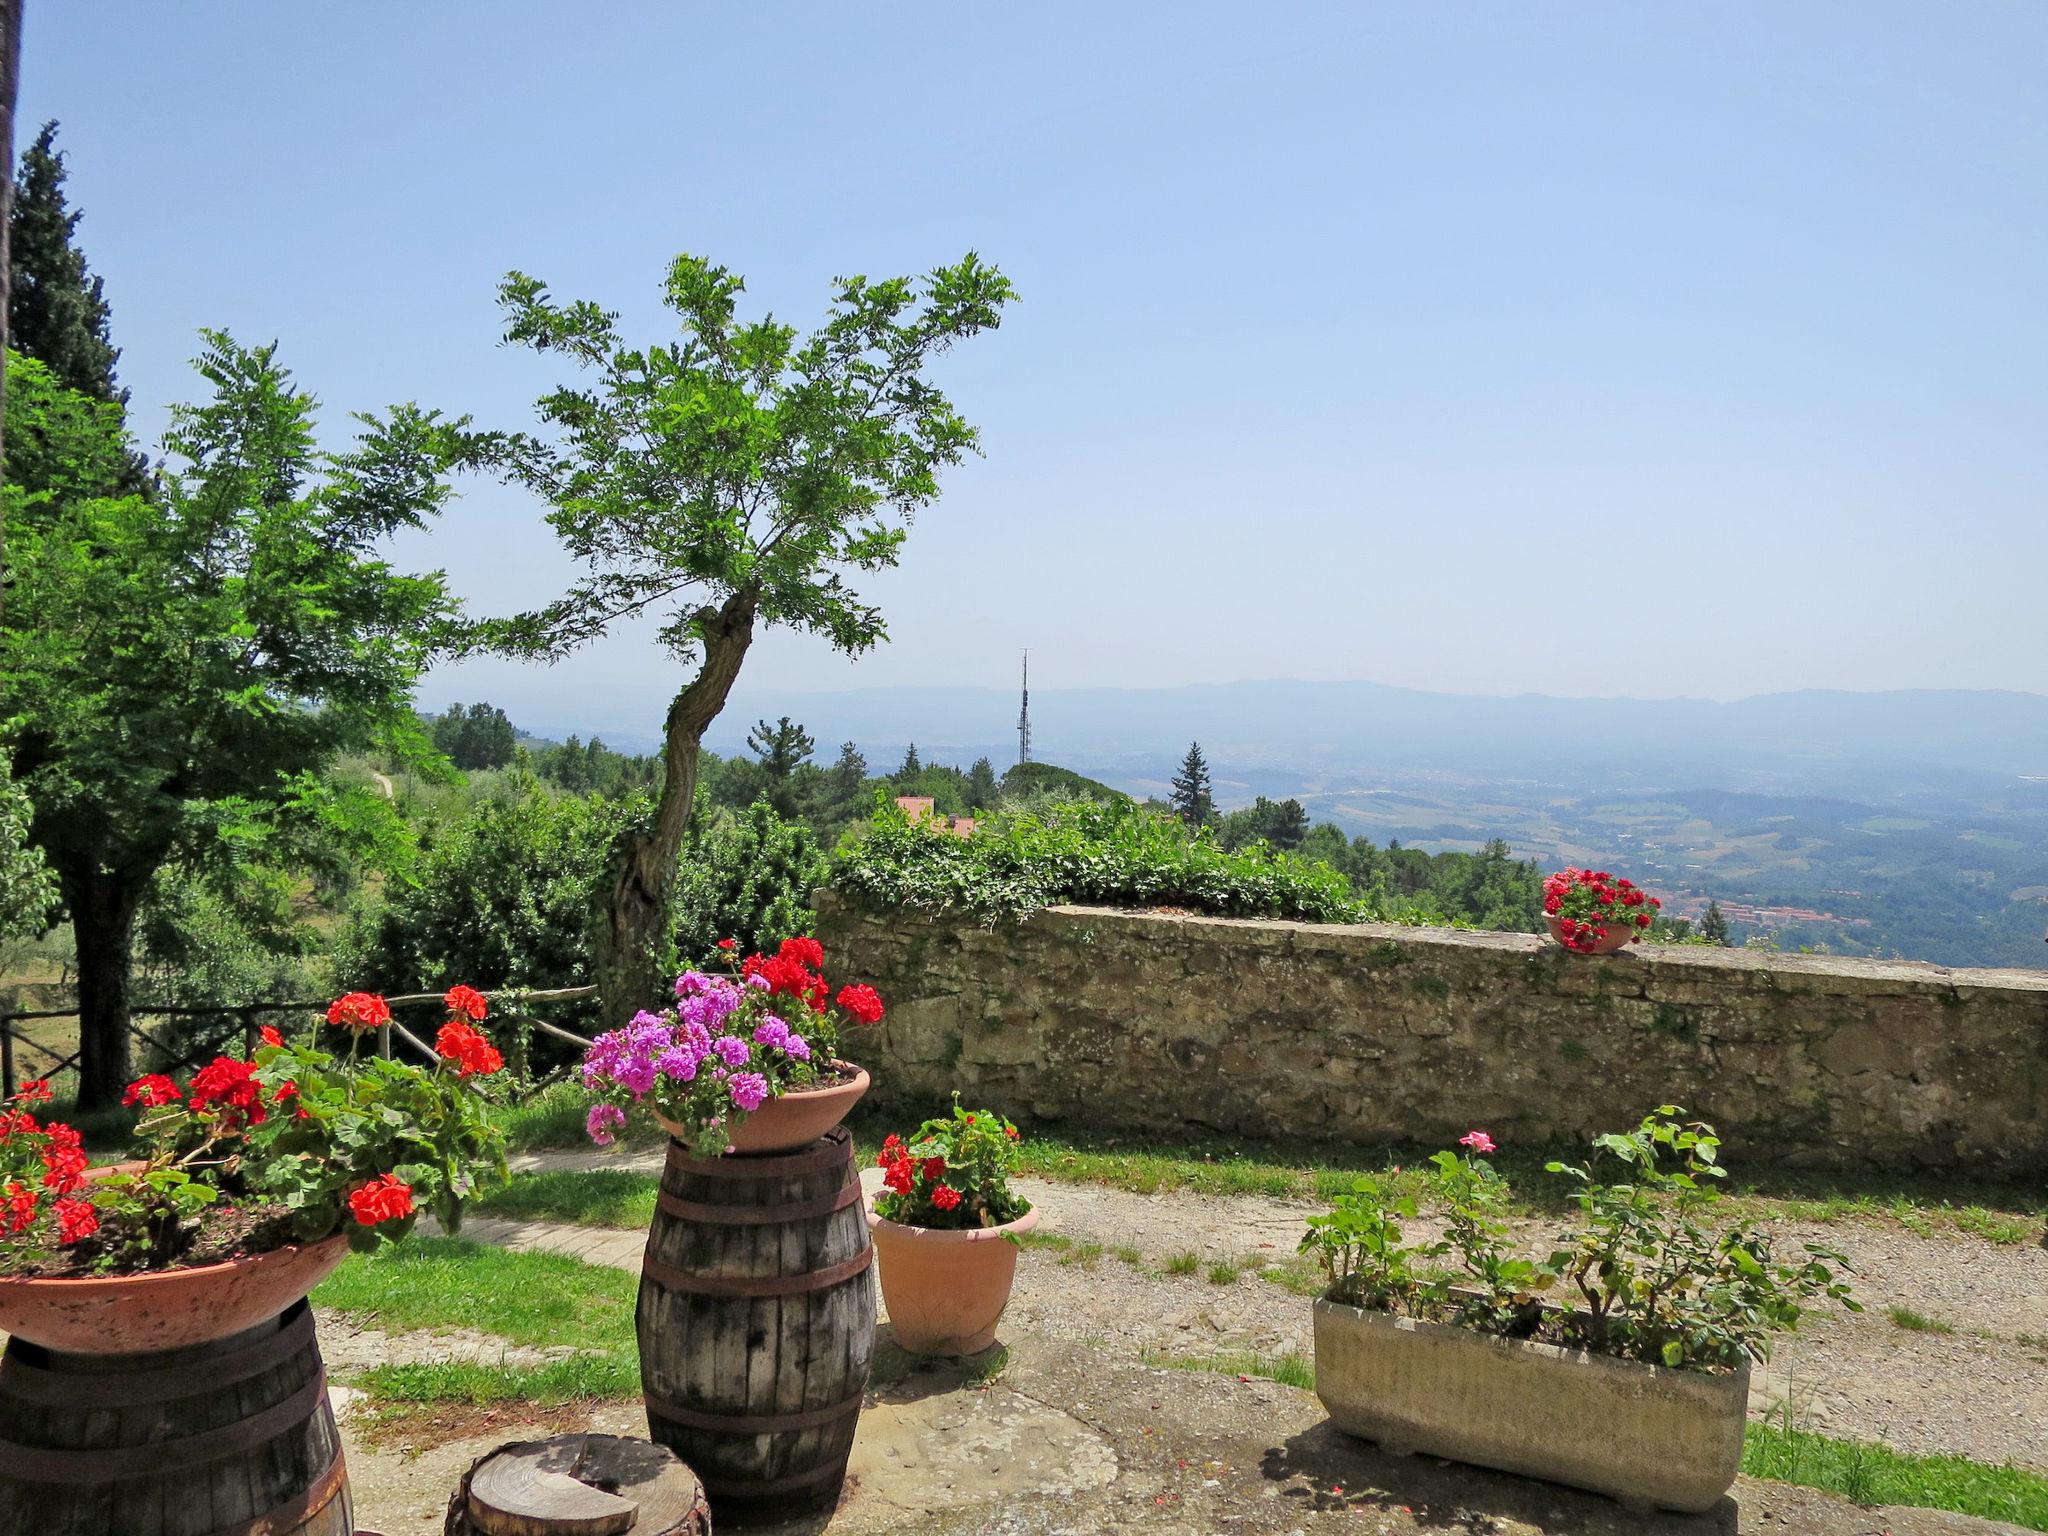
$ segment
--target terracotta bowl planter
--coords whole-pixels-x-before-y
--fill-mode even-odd
[[[1608,936],[1604,939],[1596,939],[1591,950],[1579,949],[1571,950],[1566,946],[1571,953],[1604,955],[1618,951],[1630,943],[1640,930],[1634,927],[1631,918],[1628,922],[1618,921],[1609,925]],[[1547,914],[1546,919],[1551,935],[1561,945],[1565,944],[1559,917]]]
[[[0,1278],[0,1330],[47,1348],[73,1353],[112,1355],[170,1350],[210,1342],[262,1324],[304,1296],[338,1266],[348,1251],[346,1234],[337,1234],[316,1244],[286,1246],[248,1258],[150,1273],[80,1278]]]
[[[801,1150],[838,1125],[870,1086],[870,1077],[866,1070],[844,1062],[833,1064],[854,1073],[850,1080],[789,1093],[767,1101],[728,1132],[728,1144],[733,1152],[752,1154]],[[686,1140],[686,1129],[656,1111],[656,1118],[677,1140]]]
[[[870,1208],[868,1215],[888,1317],[898,1343],[913,1355],[962,1356],[977,1354],[991,1345],[1013,1286],[1019,1245],[1008,1239],[1032,1230],[1039,1218],[1036,1208],[1000,1227],[959,1230],[937,1230],[899,1224],[880,1217]]]

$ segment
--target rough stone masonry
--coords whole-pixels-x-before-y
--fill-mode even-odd
[[[885,1101],[940,1102],[951,1092],[1029,1120],[1177,1136],[1213,1132],[1277,1141],[1444,1145],[1474,1125],[1521,1143],[1576,1144],[1670,1102],[1716,1124],[1734,1160],[1835,1168],[1960,1169],[2007,1176],[2048,1173],[2048,971],[1967,969],[1730,949],[1641,945],[1604,959],[1575,955],[1538,936],[1379,925],[1314,925],[1059,906],[992,930],[958,918],[858,911],[829,891],[819,893],[819,931],[837,976],[874,983],[890,1006],[886,1020],[851,1043]]]

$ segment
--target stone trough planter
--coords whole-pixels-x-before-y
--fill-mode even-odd
[[[1718,1374],[1669,1369],[1536,1343],[1494,1338],[1453,1326],[1421,1322],[1320,1299],[1314,1305],[1316,1391],[1337,1428],[1396,1454],[1419,1452],[1593,1490],[1629,1506],[1699,1513],[1717,1504],[1741,1468],[1750,1369]]]

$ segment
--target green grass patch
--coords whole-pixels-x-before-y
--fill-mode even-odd
[[[352,1254],[312,1295],[317,1306],[350,1314],[389,1333],[470,1329],[528,1347],[571,1346],[580,1353],[558,1360],[527,1364],[480,1361],[397,1363],[374,1366],[356,1380],[377,1401],[392,1403],[533,1401],[543,1403],[637,1395],[639,1383],[634,1313],[638,1276],[554,1254],[515,1252],[461,1240],[417,1235],[372,1255]]]
[[[1306,1391],[1313,1391],[1315,1384],[1313,1361],[1292,1352],[1271,1355],[1237,1351],[1206,1355],[1174,1355],[1148,1351],[1141,1356],[1145,1364],[1156,1367],[1186,1371],[1268,1379]]]
[[[1242,1272],[1238,1266],[1227,1261],[1219,1260],[1209,1264],[1206,1271],[1206,1278],[1211,1285],[1226,1286],[1234,1284],[1241,1276]]]
[[[1955,1333],[1954,1325],[1903,1306],[1893,1306],[1886,1309],[1886,1315],[1893,1324],[1903,1330],[1915,1332],[1946,1335]]]
[[[1191,1251],[1186,1251],[1175,1255],[1168,1259],[1164,1269],[1164,1274],[1176,1276],[1189,1276],[1199,1273],[1202,1267],[1202,1262],[1199,1255]]]
[[[1755,1477],[1823,1489],[1864,1505],[1902,1505],[1937,1509],[2008,1522],[2031,1530],[2048,1531],[2048,1477],[2018,1468],[1989,1465],[1958,1456],[1905,1454],[1874,1443],[1843,1440],[1771,1424],[1751,1423],[1746,1431],[1743,1472]]]
[[[480,1213],[512,1218],[608,1228],[641,1229],[651,1224],[660,1183],[655,1176],[614,1169],[596,1169],[583,1171],[562,1170],[516,1174],[508,1185],[486,1196],[472,1207]]]
[[[1103,1252],[1102,1244],[1093,1242],[1080,1242],[1072,1245],[1061,1254],[1057,1262],[1063,1266],[1075,1266],[1091,1268],[1100,1260]]]
[[[1111,1250],[1114,1257],[1131,1268],[1142,1269],[1145,1262],[1143,1253],[1136,1248],[1128,1245],[1119,1245]]]

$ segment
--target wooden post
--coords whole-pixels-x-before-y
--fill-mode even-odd
[[[713,1527],[705,1493],[694,1472],[668,1449],[642,1440],[595,1434],[568,1434],[544,1441],[507,1443],[471,1465],[449,1503],[443,1536],[675,1536],[710,1536]]]
[[[14,1021],[12,1016],[0,1019],[0,1088],[4,1088],[4,1092],[0,1096],[10,1100],[15,1093]]]

